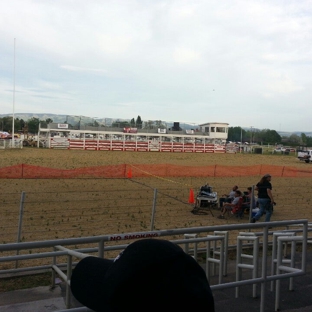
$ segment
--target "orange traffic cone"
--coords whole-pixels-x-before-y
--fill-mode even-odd
[[[189,203],[192,204],[195,202],[194,198],[194,194],[193,189],[190,189],[189,199]]]
[[[127,176],[130,180],[132,177],[132,171],[130,166]]]

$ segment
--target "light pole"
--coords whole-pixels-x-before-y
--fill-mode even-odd
[[[15,92],[15,48],[16,38],[14,38],[14,60],[13,77],[13,106],[12,123],[12,138],[11,142],[12,144],[12,148],[16,147],[14,146],[14,138],[15,130],[14,132],[15,124]]]
[[[241,154],[243,144],[242,139],[242,126],[241,128],[241,134],[240,147],[240,152]]]
[[[242,126],[241,128],[241,141],[240,139],[242,145]]]

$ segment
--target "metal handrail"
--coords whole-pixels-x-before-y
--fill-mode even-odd
[[[236,287],[244,285],[256,284],[261,284],[261,293],[260,312],[264,312],[265,292],[266,282],[274,280],[279,280],[293,276],[299,276],[305,274],[306,270],[306,258],[308,230],[308,220],[303,219],[299,220],[275,221],[266,223],[242,224],[233,224],[214,226],[210,226],[164,230],[144,232],[139,232],[77,238],[73,238],[43,241],[15,243],[7,244],[0,244],[0,252],[52,247],[54,248],[54,252],[44,252],[35,254],[25,255],[6,256],[0,257],[0,262],[23,260],[36,258],[53,258],[50,268],[54,274],[56,273],[67,282],[67,289],[66,301],[69,309],[69,291],[71,271],[73,264],[72,259],[88,256],[86,253],[63,247],[82,244],[97,243],[99,247],[90,249],[88,251],[96,252],[98,256],[104,258],[104,253],[110,250],[125,249],[129,244],[110,246],[105,246],[105,243],[110,242],[132,241],[137,239],[146,238],[156,238],[168,236],[198,233],[206,233],[217,231],[222,231],[262,229],[262,245],[263,249],[262,256],[262,273],[261,277],[215,285],[210,286],[212,290],[216,290]],[[300,240],[302,247],[301,268],[288,273],[278,274],[273,276],[268,273],[267,266],[267,251],[269,243],[269,228],[288,226],[301,224],[302,240]],[[205,242],[212,237],[206,237],[202,238],[191,238],[172,241],[178,244]],[[67,256],[67,275],[62,271],[56,261],[59,256]],[[70,309],[66,311],[77,311],[79,310]],[[8,270],[2,270],[0,273],[4,273]]]

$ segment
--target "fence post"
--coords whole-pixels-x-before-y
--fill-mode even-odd
[[[24,205],[25,193],[23,190],[21,194],[20,207],[19,218],[18,229],[17,242],[18,244],[21,240],[22,223],[23,219],[23,211]],[[16,264],[15,266],[17,269],[18,265],[18,261],[16,261]],[[17,250],[16,253],[17,256],[19,254],[19,250]]]
[[[153,207],[152,208],[151,224],[151,226],[150,230],[153,231],[154,229],[154,222],[156,209],[157,193],[157,189],[154,189]]]
[[[253,201],[256,201],[255,196],[255,185],[252,185],[252,189],[250,201],[249,216],[249,221],[250,223],[253,217],[253,213],[252,212],[254,204],[255,204],[257,203]]]

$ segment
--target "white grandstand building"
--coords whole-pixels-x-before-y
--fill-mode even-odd
[[[102,126],[97,127],[91,126],[84,126],[79,129],[71,129],[69,124],[52,123],[48,124],[46,128],[39,126],[38,139],[37,146],[49,148],[77,149],[88,150],[105,150],[136,151],[182,152],[225,152],[225,145],[228,135],[228,123],[216,122],[208,122],[210,123],[200,124],[197,129],[184,130],[180,128],[179,123],[174,123],[174,127],[167,129],[158,128],[154,129],[122,128]]]

